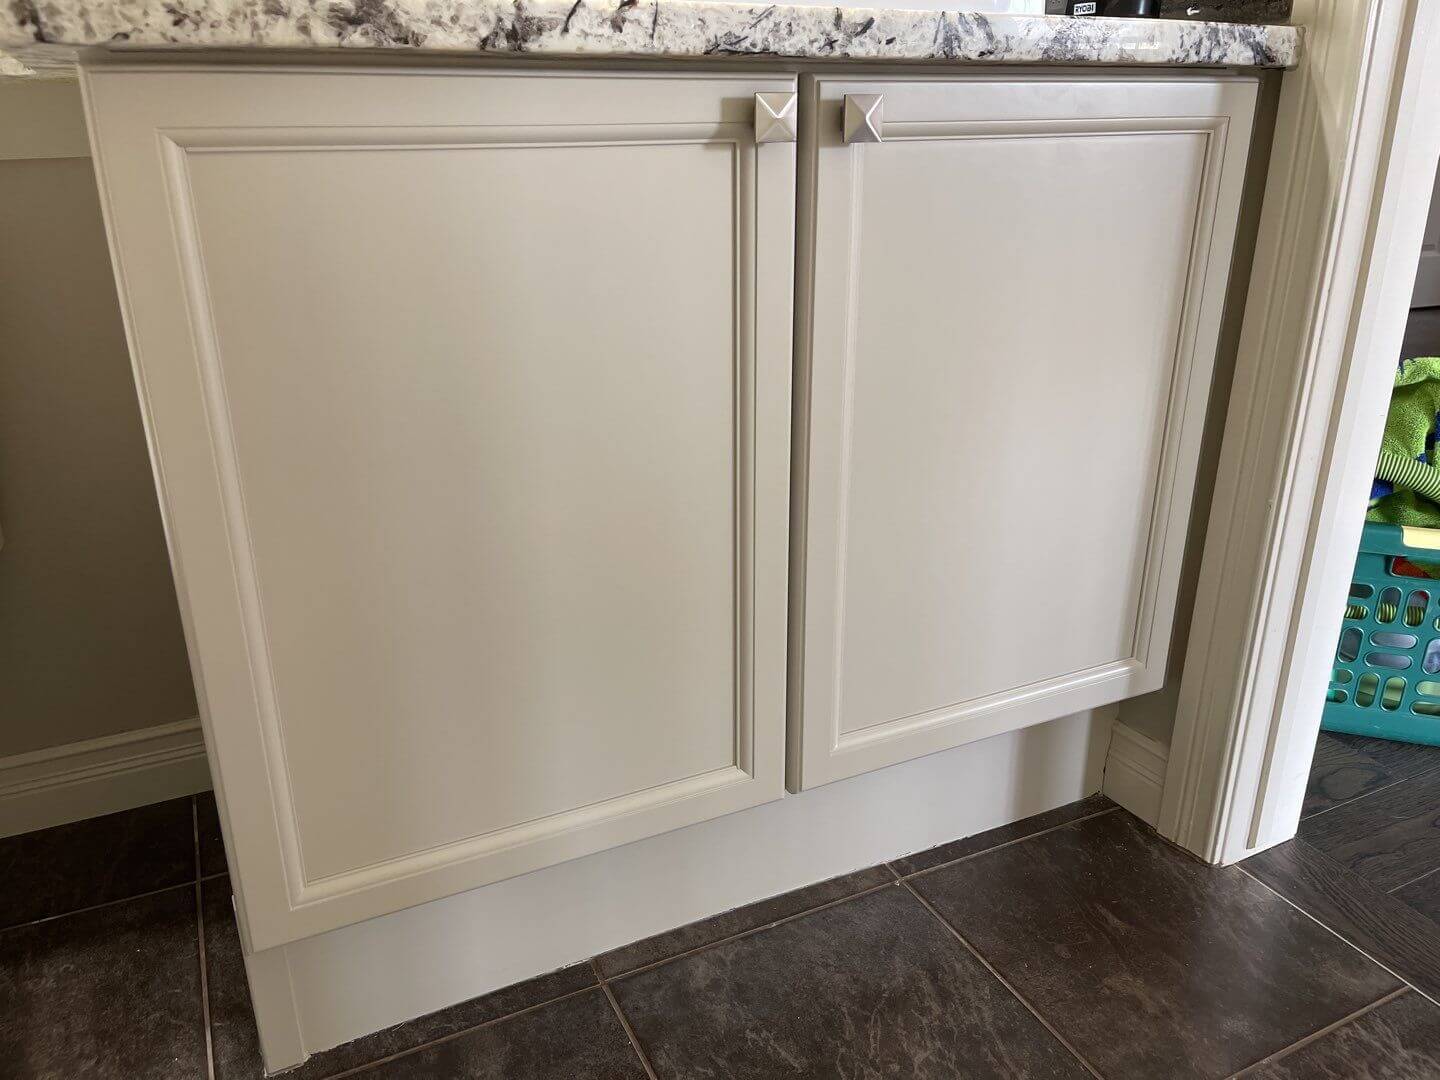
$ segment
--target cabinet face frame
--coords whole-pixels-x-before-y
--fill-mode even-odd
[[[100,63],[82,74],[111,248],[173,564],[244,934],[251,949],[263,949],[781,797],[783,783],[794,176],[794,144],[753,142],[753,94],[793,91],[792,77],[553,70],[295,68]],[[699,143],[729,147],[734,155],[735,272],[735,765],[314,880],[305,879],[253,563],[206,281],[187,180],[186,156],[253,149],[468,147],[510,143],[612,146]]]
[[[1163,684],[1195,475],[1258,89],[1254,76],[996,75],[802,78],[801,97],[808,123],[802,127],[797,248],[796,416],[792,516],[791,632],[787,786],[796,791],[1157,689]],[[1086,669],[842,733],[840,703],[845,575],[845,492],[849,473],[858,269],[851,256],[859,249],[863,155],[886,153],[886,142],[845,144],[841,139],[845,95],[884,95],[883,139],[894,141],[1063,134],[1198,133],[1206,142],[1151,520],[1132,655]]]

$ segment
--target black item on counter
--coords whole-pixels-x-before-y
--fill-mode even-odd
[[[1159,0],[1066,0],[1066,14],[1076,16],[1131,17],[1159,17]]]

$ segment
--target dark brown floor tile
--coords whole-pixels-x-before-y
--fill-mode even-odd
[[[160,889],[195,880],[193,820],[189,796],[145,807],[11,837],[0,839],[0,929]]]
[[[612,987],[660,1079],[771,1080],[776,1078],[901,1077],[912,1080],[1083,1078],[1088,1075],[1051,1034],[902,886],[894,885],[612,982]]]
[[[596,962],[607,979],[777,921],[894,881],[894,875],[883,865],[845,875],[773,897],[618,948],[596,958]]]
[[[1096,794],[1079,801],[1006,825],[893,860],[891,864],[899,875],[906,876],[942,865],[995,847],[1031,836],[1039,832],[1089,816],[1115,809],[1117,805],[1104,795]]]
[[[1303,821],[1298,832],[1301,839],[1384,890],[1404,884],[1440,866],[1440,774],[1428,774],[1398,783],[1374,794]]]
[[[1249,1080],[1433,1080],[1440,1075],[1440,1008],[1411,990],[1301,1047],[1244,1075]]]
[[[1226,1076],[1367,1005],[1400,986],[1398,980],[1239,870],[1206,867],[1166,845],[1123,812],[1095,817],[912,879],[914,885],[1107,1080]]]
[[[1313,815],[1395,783],[1399,778],[1392,776],[1378,762],[1352,747],[1333,734],[1322,732],[1317,745],[1302,810],[1302,817]]]
[[[189,885],[110,905],[0,932],[0,1076],[28,1080],[200,1080],[206,1072],[194,887]]]
[[[599,987],[466,1033],[359,1073],[355,1080],[556,1080],[645,1080],[645,1070],[603,991]]]
[[[199,853],[199,872],[203,878],[228,871],[217,808],[213,792],[207,792],[196,795],[196,819]]]
[[[1433,922],[1440,923],[1440,869],[1403,886],[1393,891],[1392,896],[1400,902],[1422,914]]]
[[[1415,986],[1428,993],[1440,995],[1440,928],[1395,898],[1328,858],[1301,840],[1292,840],[1247,859],[1241,866],[1247,872]]]
[[[1322,732],[1320,737],[1336,740],[1349,750],[1357,752],[1374,761],[1395,779],[1406,779],[1440,769],[1440,747],[1341,733]]]
[[[319,1080],[446,1037],[506,1015],[546,1002],[597,983],[590,964],[578,964],[450,1007],[311,1056],[300,1068],[284,1073],[286,1080]],[[260,1080],[263,1076],[258,1040],[227,877],[215,877],[202,883],[212,1043],[214,1048],[216,1080]]]

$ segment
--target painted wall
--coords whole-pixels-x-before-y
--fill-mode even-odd
[[[90,160],[85,146],[79,92],[74,83],[0,83],[0,532],[0,757],[192,718],[197,711]]]

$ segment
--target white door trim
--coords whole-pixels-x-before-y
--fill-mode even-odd
[[[1440,114],[1423,104],[1440,98],[1440,8],[1423,0],[1368,0],[1349,4],[1301,0],[1293,18],[1307,27],[1306,60],[1284,78],[1262,218],[1159,820],[1160,832],[1208,861],[1228,863],[1293,836],[1362,520],[1362,511],[1401,340],[1440,143]]]

